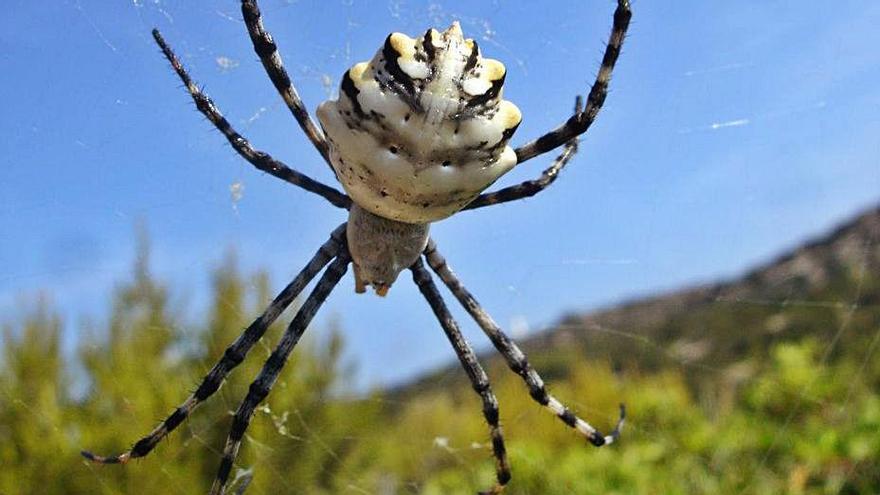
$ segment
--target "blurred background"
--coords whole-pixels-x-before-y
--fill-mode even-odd
[[[602,429],[614,425],[617,402],[626,402],[632,415],[620,445],[595,450],[535,404],[452,297],[446,299],[495,380],[514,474],[509,493],[874,493],[880,491],[880,208],[880,33],[880,5],[869,1],[754,2],[635,2],[633,22],[601,116],[581,142],[581,151],[550,189],[529,200],[463,213],[431,227],[434,239],[463,281],[501,325],[521,342],[557,397]],[[274,327],[216,396],[146,459],[124,467],[87,465],[77,454],[82,447],[111,454],[129,447],[182,401],[240,331],[295,274],[346,215],[316,197],[253,169],[196,110],[149,34],[156,26],[232,124],[257,147],[320,181],[334,180],[283,104],[253,52],[236,1],[33,2],[11,1],[0,21],[0,92],[3,98],[0,187],[0,493],[190,493],[206,491],[218,465],[232,414],[284,326]],[[490,485],[494,467],[479,404],[429,308],[405,273],[386,298],[355,294],[350,273],[322,309],[249,431],[233,474],[249,493],[473,493]],[[568,118],[576,94],[585,94],[598,68],[615,9],[612,1],[550,2],[268,1],[260,2],[266,24],[309,110],[336,94],[341,74],[356,62],[370,59],[392,30],[414,35],[458,21],[488,56],[508,66],[505,94],[525,115],[513,142],[521,145]],[[523,164],[496,184],[506,186],[538,176],[553,154]]]

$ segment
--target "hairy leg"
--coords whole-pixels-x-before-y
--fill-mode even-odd
[[[499,413],[497,399],[491,389],[488,377],[479,363],[475,354],[469,344],[461,333],[457,323],[450,313],[430,275],[420,257],[411,267],[413,279],[430,305],[434,313],[444,330],[470,380],[473,387],[483,402],[483,414],[490,428],[490,433],[496,465],[496,474],[497,484],[481,495],[488,495],[501,493],[505,485],[509,482],[511,475],[502,433],[499,422]]]
[[[246,138],[241,135],[236,131],[222,114],[211,99],[194,83],[177,57],[168,45],[158,30],[154,29],[152,33],[156,42],[189,92],[199,111],[221,132],[236,151],[256,168],[304,189],[323,197],[332,204],[341,208],[350,208],[351,200],[346,195],[334,188],[319,182],[291,168],[263,151],[255,150]]]
[[[311,118],[284,66],[274,39],[264,28],[260,11],[256,0],[242,0],[242,14],[255,50],[272,82],[306,135],[328,164],[330,164],[328,144],[322,132]]]
[[[613,431],[608,435],[604,435],[587,422],[578,417],[558,400],[548,393],[542,379],[529,363],[525,355],[513,341],[506,335],[466,288],[461,283],[449,267],[447,262],[437,250],[434,240],[430,240],[424,254],[433,271],[437,274],[489,338],[498,351],[502,354],[511,370],[523,378],[533,399],[555,415],[567,425],[585,437],[596,447],[612,443],[618,438],[625,419],[625,408],[621,403],[619,420]]]
[[[585,133],[596,118],[606,98],[613,69],[621,51],[631,17],[630,0],[618,0],[618,4],[614,14],[612,30],[605,51],[599,71],[589,93],[584,111],[576,114],[571,117],[562,125],[540,137],[516,149],[517,160],[518,164],[556,148],[577,136]]]
[[[93,461],[106,464],[127,462],[129,459],[146,456],[163,438],[169,434],[187,418],[199,404],[206,400],[217,391],[229,373],[242,362],[252,347],[263,335],[267,329],[301,292],[306,285],[342,250],[345,243],[345,224],[332,232],[331,237],[318,251],[291,283],[280,292],[262,314],[227,348],[222,357],[207,374],[195,392],[155,429],[137,442],[129,451],[113,456],[99,456],[87,451],[82,451],[83,456]]]
[[[249,392],[235,414],[217,475],[210,491],[211,495],[223,495],[231,469],[240,447],[241,441],[256,407],[264,400],[271,390],[289,356],[320,307],[345,273],[350,260],[347,250],[342,250],[327,269],[291,322],[274,350],[265,363],[261,371],[249,388]]]

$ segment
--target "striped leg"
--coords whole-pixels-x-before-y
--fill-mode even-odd
[[[630,0],[618,0],[618,5],[615,11],[612,30],[603,58],[601,66],[587,99],[585,110],[574,115],[564,124],[535,140],[515,150],[518,164],[556,148],[569,141],[574,137],[586,132],[597,116],[607,96],[608,87],[615,64],[621,51],[622,46],[631,17]]]
[[[330,203],[341,208],[349,208],[351,203],[349,197],[336,189],[319,182],[291,168],[262,151],[255,150],[249,142],[234,129],[209,97],[194,83],[177,57],[168,45],[158,30],[154,29],[152,33],[155,40],[179,77],[188,90],[198,109],[226,138],[233,148],[244,158],[258,169],[325,198]]]
[[[567,425],[586,437],[595,447],[612,443],[619,437],[625,418],[625,407],[621,403],[619,420],[613,431],[608,435],[604,435],[588,423],[581,419],[554,397],[548,393],[543,381],[536,371],[530,366],[525,355],[513,341],[504,333],[453,273],[446,261],[438,251],[433,240],[429,240],[424,254],[433,271],[442,279],[444,283],[478,324],[507,362],[511,370],[523,378],[533,399],[553,413]]]
[[[499,422],[499,411],[497,399],[491,389],[488,377],[478,361],[474,352],[460,331],[457,323],[453,318],[436,287],[429,272],[425,268],[420,257],[411,267],[413,279],[428,302],[444,330],[470,380],[475,391],[479,394],[483,404],[483,414],[489,426],[496,466],[496,474],[497,484],[480,495],[488,495],[501,493],[511,477],[502,431]]]
[[[99,456],[87,451],[82,451],[82,455],[88,459],[102,464],[125,463],[130,459],[145,456],[165,437],[187,418],[197,406],[217,391],[231,370],[241,363],[251,348],[263,335],[267,329],[300,293],[307,284],[338,254],[345,242],[345,224],[333,231],[330,239],[324,243],[314,256],[292,282],[279,293],[269,306],[225,351],[222,358],[212,368],[194,393],[154,430],[140,440],[127,452],[113,456]]]
[[[257,405],[262,402],[271,390],[290,354],[318,310],[345,273],[350,259],[347,249],[340,251],[323,275],[284,333],[275,349],[265,363],[261,371],[249,388],[248,394],[235,413],[230,432],[224,449],[223,456],[217,475],[210,491],[210,495],[220,495],[224,493],[231,469],[241,444],[242,439]]]
[[[273,37],[265,30],[256,0],[242,0],[242,14],[256,53],[259,57],[269,77],[304,132],[328,164],[330,164],[328,144],[322,132],[310,117],[283,64]]]
[[[543,171],[540,178],[523,182],[519,184],[488,193],[482,194],[473,201],[463,208],[463,210],[474,209],[506,202],[513,201],[533,196],[550,186],[558,177],[561,171],[578,151],[578,135],[565,144],[562,152],[547,169]],[[575,115],[581,112],[582,104],[581,96],[577,95],[575,105]]]

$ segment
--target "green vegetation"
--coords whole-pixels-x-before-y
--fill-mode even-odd
[[[876,270],[852,270],[838,263],[821,284],[807,284],[786,292],[786,304],[758,273],[745,281],[753,292],[734,285],[714,289],[704,304],[679,305],[634,326],[618,314],[598,317],[602,325],[571,317],[560,331],[530,343],[534,363],[550,380],[553,393],[603,428],[612,425],[618,401],[626,402],[631,415],[620,444],[595,450],[531,401],[522,383],[495,358],[487,362],[499,400],[514,475],[509,494],[780,494],[880,494],[880,279]],[[131,279],[114,292],[112,312],[101,325],[89,325],[77,355],[67,360],[60,350],[60,318],[45,301],[4,326],[0,374],[0,494],[146,494],[205,493],[212,480],[234,410],[283,326],[276,324],[220,391],[148,457],[122,466],[92,466],[78,455],[82,447],[114,453],[140,437],[179,404],[230,342],[270,298],[266,276],[239,274],[233,257],[214,273],[213,304],[202,328],[185,324],[166,287],[150,275],[145,251],[136,261]],[[472,494],[491,485],[493,465],[478,401],[456,367],[403,390],[354,398],[345,387],[353,368],[340,359],[343,343],[337,331],[309,332],[329,336],[302,342],[265,405],[258,411],[240,454],[238,475],[253,470],[248,494]],[[866,253],[880,260],[874,243]],[[589,337],[600,349],[585,349]],[[738,304],[725,295],[736,292]],[[711,342],[709,351],[696,344]],[[626,337],[619,329],[642,337]]]

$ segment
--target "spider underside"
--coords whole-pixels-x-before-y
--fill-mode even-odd
[[[500,328],[455,275],[428,233],[429,223],[462,211],[531,197],[549,186],[577,151],[578,137],[590,127],[604,102],[613,69],[619,55],[631,16],[629,0],[618,0],[608,43],[597,75],[583,106],[578,96],[573,115],[557,128],[515,150],[506,145],[521,118],[515,106],[501,99],[505,72],[500,62],[481,58],[476,42],[464,39],[457,23],[444,32],[430,29],[419,40],[392,33],[371,62],[354,65],[344,76],[338,101],[325,102],[317,111],[324,131],[313,122],[284,68],[274,40],[264,28],[256,0],[242,0],[242,14],[254,47],[269,77],[308,138],[343,185],[348,194],[314,180],[255,148],[228,123],[212,100],[197,87],[157,29],[152,31],[155,40],[190,94],[200,112],[225,136],[235,150],[256,168],[320,196],[333,205],[350,210],[349,222],[337,227],[300,272],[226,350],[193,393],[157,427],[125,453],[102,457],[83,450],[84,457],[102,464],[122,463],[146,455],[219,388],[229,372],[239,364],[268,328],[316,276],[322,275],[292,320],[235,413],[211,495],[223,494],[242,439],[257,406],[268,395],[287,359],[317,311],[353,263],[358,293],[370,285],[383,296],[402,270],[407,268],[438,320],[482,402],[496,465],[496,483],[483,494],[499,494],[511,478],[499,417],[498,404],[486,374],[452,316],[425,264],[438,276],[483,331],[513,371],[522,377],[532,398],[596,446],[610,444],[619,437],[626,413],[622,404],[616,427],[605,436],[547,392],[544,382],[515,343]],[[487,193],[481,192],[514,166],[559,147],[563,150],[539,178]],[[458,102],[436,96],[449,94],[450,84],[462,95]],[[374,98],[391,98],[390,106],[376,106]],[[401,173],[400,164],[411,167],[413,177]],[[475,142],[448,145],[454,139]],[[369,156],[353,164],[351,157]],[[454,138],[437,140],[446,133]],[[450,166],[456,175],[448,179]]]

